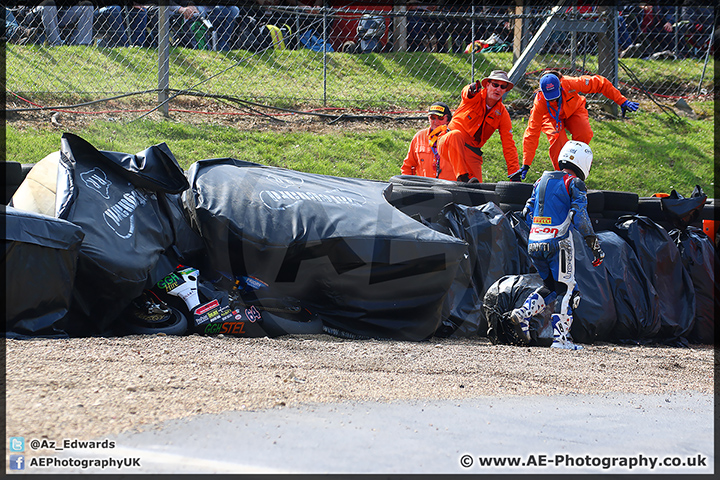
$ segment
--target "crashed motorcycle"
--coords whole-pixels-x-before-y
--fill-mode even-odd
[[[261,281],[248,277],[236,278],[234,287],[228,292],[217,288],[211,282],[201,279],[199,269],[181,265],[131,302],[121,316],[123,334],[152,334],[181,335],[193,333],[213,335],[219,334],[246,337],[275,337],[288,334],[317,334],[323,331],[322,323],[319,317],[305,308],[295,299],[277,299],[263,298],[261,291],[264,285]]]

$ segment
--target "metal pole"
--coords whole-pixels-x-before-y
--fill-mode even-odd
[[[614,75],[613,84],[619,87],[619,66],[618,62],[619,54],[619,13],[617,5],[616,5],[612,7],[611,6],[610,11],[613,16],[613,32],[614,40],[613,65]]]
[[[577,53],[577,33],[574,29],[570,32],[571,40],[571,66],[574,70],[575,66]],[[576,7],[572,5],[570,19],[575,21],[576,17]]]
[[[323,41],[323,107],[327,106],[327,42],[326,33],[327,11],[327,0],[324,3],[323,10],[322,27],[323,31],[322,35]]]
[[[472,16],[471,21],[471,82],[473,82],[475,78],[474,67],[475,61],[474,57],[475,43],[475,7],[473,4],[471,11]]]
[[[159,3],[158,32],[158,101],[161,105],[160,110],[165,117],[169,117],[169,104],[168,100],[169,96],[169,27],[167,7],[168,1],[164,0]]]
[[[679,12],[679,8],[677,5],[675,8],[674,26],[673,30],[674,36],[674,53],[677,58],[681,57],[680,56],[679,43],[679,32],[680,27],[679,25],[680,21]]]

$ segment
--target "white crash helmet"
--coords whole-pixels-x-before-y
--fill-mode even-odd
[[[569,168],[576,172],[577,176],[581,178],[585,182],[589,174],[593,158],[593,154],[591,148],[586,144],[582,142],[570,140],[564,145],[559,154],[558,161],[560,169]]]

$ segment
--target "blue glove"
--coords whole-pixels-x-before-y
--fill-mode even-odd
[[[640,105],[636,102],[634,102],[627,100],[621,105],[622,115],[624,117],[625,117],[626,111],[629,110],[633,112],[637,111]]]
[[[523,181],[526,177],[527,173],[529,169],[529,165],[523,165],[521,171],[521,178]]]

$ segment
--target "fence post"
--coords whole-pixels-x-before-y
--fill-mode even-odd
[[[168,0],[162,0],[159,3],[158,24],[158,101],[161,106],[160,110],[165,117],[169,117],[169,107],[168,103],[169,93],[169,35],[168,14],[167,10]]]
[[[523,4],[522,0],[516,0],[515,11],[514,9],[515,17],[513,24],[513,65],[519,59],[522,54],[524,48],[523,41],[524,31]]]
[[[323,36],[322,34],[323,44],[323,107],[327,107],[327,57],[328,59],[327,50],[327,18],[328,0],[325,0],[323,3],[322,16],[322,28]]]
[[[618,86],[617,79],[617,8],[614,6],[598,9],[601,15],[605,14],[609,17],[606,21],[607,27],[603,33],[598,33],[597,37],[598,43],[598,73],[612,81],[614,85]],[[618,112],[618,105],[608,99],[603,102],[603,109],[617,117]]]
[[[680,57],[680,52],[679,33],[680,27],[679,23],[680,21],[680,17],[679,13],[681,7],[675,6],[673,31],[674,37],[674,47],[673,52],[678,60]]]
[[[613,84],[619,87],[619,67],[618,63],[619,59],[619,10],[616,4],[611,10],[613,17],[613,69],[614,73]]]
[[[470,51],[471,57],[471,74],[470,83],[475,82],[475,71],[474,73],[475,60],[474,56],[475,48],[475,6],[473,5],[471,9],[471,15],[472,13],[471,22],[471,44],[470,42],[471,47]]]
[[[396,52],[403,52],[407,51],[407,10],[406,1],[395,1],[393,5],[393,11],[395,14],[393,17],[393,50]],[[402,13],[402,15],[398,15],[398,13]]]
[[[578,45],[577,42],[577,32],[574,28],[570,33],[571,41],[571,68],[575,69],[577,50]],[[571,9],[571,13],[569,17],[571,21],[576,20],[576,13],[577,7],[572,5]]]

